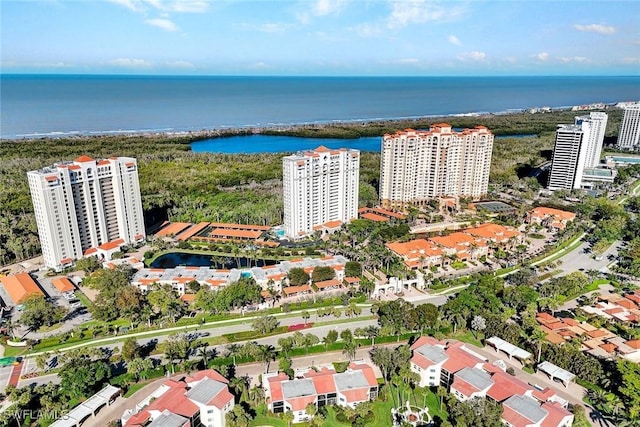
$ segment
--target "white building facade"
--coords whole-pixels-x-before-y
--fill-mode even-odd
[[[575,125],[583,125],[584,123],[588,123],[588,130],[585,136],[585,168],[592,168],[597,167],[600,163],[601,154],[604,141],[605,132],[608,119],[608,115],[603,112],[592,112],[587,116],[579,116],[575,118]]]
[[[144,240],[145,233],[136,159],[127,157],[115,157],[107,159],[95,160],[87,156],[82,156],[71,162],[65,162],[27,173],[45,265],[58,270],[68,265],[74,260],[83,257],[86,251],[110,242],[122,242],[128,244]]]
[[[463,196],[478,197],[487,193],[491,158],[494,136],[486,127],[481,126],[456,132],[449,124],[433,124],[428,131],[419,131],[410,129],[382,136],[382,147],[380,181],[380,197],[382,206],[386,208],[404,208],[409,205],[420,206],[435,198],[450,196],[456,197]]]
[[[607,114],[600,112],[593,112],[588,116],[576,117],[574,124],[557,126],[553,155],[548,184],[549,190],[568,190],[581,188],[585,169],[599,166],[601,152],[604,140],[604,136],[607,120]]]
[[[359,150],[347,149],[331,150],[321,145],[313,151],[301,152],[283,158],[284,223],[286,235],[292,238],[297,238],[313,233],[314,228],[329,223],[346,223],[357,217],[359,186],[359,172],[360,154]]]
[[[640,151],[640,103],[639,103],[624,106],[624,112],[622,120],[617,144],[620,149]]]

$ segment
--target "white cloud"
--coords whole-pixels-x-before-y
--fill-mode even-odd
[[[449,35],[448,37],[448,41],[452,44],[457,46],[461,46],[462,44],[458,38],[454,35]]]
[[[448,3],[445,7],[436,2],[421,0],[393,0],[391,3],[392,10],[387,23],[388,28],[393,29],[401,28],[412,24],[429,22],[434,21],[442,21],[444,22],[453,20],[463,13],[463,8],[452,6]]]
[[[144,0],[149,4],[161,11],[183,13],[202,13],[207,11],[209,6],[210,1],[200,0],[175,0],[171,1],[157,0]]]
[[[541,52],[533,56],[540,61],[547,61],[549,58],[549,54],[546,52]]]
[[[573,57],[563,57],[559,58],[561,62],[568,63],[573,63],[571,62],[579,63],[589,62],[589,59],[585,57],[575,56]]]
[[[617,29],[613,26],[609,26],[598,24],[592,24],[586,25],[578,24],[574,24],[574,28],[579,31],[588,32],[593,32],[601,34],[605,34],[605,35],[614,33]]]
[[[153,64],[142,59],[128,58],[118,58],[107,62],[111,65],[120,67],[133,68],[147,68],[152,66]]]
[[[640,57],[625,57],[620,61],[624,64],[640,64]]]
[[[482,61],[486,58],[486,54],[483,52],[477,51],[473,51],[471,52],[467,52],[460,55],[457,58],[462,61],[472,60],[473,61]]]
[[[136,12],[140,12],[144,11],[144,7],[142,3],[138,0],[107,0],[110,2],[124,7],[132,11]]]
[[[324,16],[336,13],[340,11],[345,6],[346,2],[345,0],[318,0],[313,4],[312,9],[312,13],[316,16]]]
[[[173,68],[190,69],[195,69],[196,67],[195,65],[187,61],[171,61],[166,63],[166,65]]]
[[[248,68],[254,70],[268,70],[273,69],[275,68],[271,65],[261,61],[249,65]]]
[[[403,58],[398,60],[395,62],[402,64],[412,64],[419,63],[420,61],[419,59],[415,58]]]
[[[170,31],[171,32],[179,30],[175,23],[168,19],[164,18],[156,18],[154,19],[148,19],[144,21],[146,24],[160,28],[166,31]]]
[[[266,23],[264,24],[263,24],[257,28],[258,30],[267,33],[276,33],[283,32],[291,28],[292,26],[291,24],[281,23]]]
[[[359,37],[366,38],[375,37],[381,34],[381,30],[380,26],[364,23],[350,29],[355,32]]]
[[[210,0],[173,0],[169,1],[165,0],[107,0],[113,3],[124,7],[134,12],[143,12],[147,11],[149,6],[163,12],[190,13],[202,13],[207,11],[210,3]]]

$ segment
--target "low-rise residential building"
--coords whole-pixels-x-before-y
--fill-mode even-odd
[[[528,212],[526,217],[527,223],[535,223],[545,227],[550,230],[563,230],[569,222],[573,221],[576,217],[575,213],[548,207],[536,207]]]
[[[21,304],[28,296],[35,295],[43,296],[45,295],[33,278],[26,272],[22,272],[17,274],[4,277],[0,277],[0,283],[4,288],[10,297],[16,305]]]
[[[446,388],[460,401],[466,401],[475,398],[487,398],[503,407],[502,419],[505,424],[515,427],[567,427],[572,424],[574,415],[566,409],[568,402],[551,389],[533,386],[515,376],[506,373],[503,366],[489,363],[465,344],[453,341],[440,341],[432,337],[420,337],[412,347],[411,370],[417,373],[420,377],[419,385],[432,387],[441,385]],[[556,370],[551,370],[552,374],[566,382],[566,378],[561,374],[556,374]]]
[[[153,285],[170,285],[181,296],[188,290],[187,286],[188,282],[196,281],[202,286],[207,286],[213,291],[237,281],[242,277],[252,277],[263,290],[269,290],[270,288],[276,292],[280,292],[287,288],[288,283],[287,274],[293,268],[302,268],[310,275],[316,267],[331,267],[335,272],[335,279],[341,283],[344,278],[344,269],[347,259],[340,255],[322,257],[320,258],[301,258],[284,261],[274,265],[259,267],[254,267],[250,269],[219,269],[207,267],[186,266],[179,266],[172,268],[143,268],[136,272],[132,280],[132,284],[138,287],[141,291],[146,293]],[[313,290],[309,287],[309,293]]]
[[[406,219],[406,215],[381,208],[375,207],[363,207],[358,209],[358,216],[362,219],[366,219],[377,222],[387,222],[393,219],[398,220],[402,220]]]
[[[458,259],[464,261],[475,261],[484,256],[490,255],[494,249],[511,249],[524,241],[522,233],[512,227],[489,223],[466,229],[441,236],[432,237],[427,239],[417,239],[406,242],[394,242],[386,244],[387,248],[402,258],[406,266],[411,269],[427,268],[435,266],[446,266],[450,264],[452,259]]]
[[[225,415],[234,408],[234,397],[228,390],[228,380],[217,372],[211,369],[196,372],[180,380],[167,380],[160,387],[144,400],[138,403],[134,409],[125,411],[121,419],[122,427],[139,427],[155,425],[160,426],[185,426],[224,427],[226,423]]]
[[[296,378],[291,379],[283,372],[262,375],[263,386],[268,400],[268,409],[277,414],[285,412],[292,412],[294,416],[293,422],[301,422],[311,418],[306,409],[310,403],[318,407],[329,405],[335,405],[354,408],[357,404],[375,399],[378,393],[378,384],[373,368],[363,361],[355,361],[350,364],[345,372],[339,373],[330,365],[321,367],[317,369],[310,368],[302,372],[296,372]]]

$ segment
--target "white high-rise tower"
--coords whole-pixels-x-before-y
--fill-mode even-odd
[[[604,135],[608,117],[605,112],[591,112],[589,116],[580,116],[575,118],[574,125],[557,125],[556,136],[548,184],[549,190],[574,189],[581,188],[585,168],[594,168],[600,164],[600,157],[604,140]]]
[[[584,123],[588,123],[588,129],[583,126],[585,130],[585,167],[589,168],[596,167],[600,164],[600,160],[608,117],[606,113],[602,112],[592,112],[587,116],[580,116],[575,118],[575,125],[583,125]]]
[[[351,149],[345,149],[331,150],[325,147],[321,146],[313,150],[295,154],[283,158],[284,223],[287,236],[294,238],[300,237],[313,232],[315,227],[328,223],[345,223],[357,217],[359,186],[359,173],[360,151]]]
[[[624,107],[624,113],[620,128],[620,130],[617,144],[619,148],[623,149],[640,151],[640,103],[629,105]]]
[[[72,261],[83,257],[86,251],[110,242],[120,242],[128,244],[143,240],[145,233],[136,159],[123,157],[95,160],[87,156],[82,156],[71,162],[65,162],[27,173],[45,265],[50,268],[61,269]]]

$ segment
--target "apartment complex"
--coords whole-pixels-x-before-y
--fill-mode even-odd
[[[593,112],[588,116],[576,117],[574,124],[565,124],[557,126],[552,162],[548,184],[549,190],[568,190],[581,188],[585,169],[593,168],[599,165],[607,119],[607,114],[600,112]]]
[[[483,398],[502,406],[502,420],[505,425],[513,427],[569,427],[573,423],[574,415],[566,409],[568,402],[549,387],[542,388],[528,383],[506,372],[506,365],[488,363],[487,359],[462,342],[441,341],[431,337],[421,337],[411,346],[412,354],[409,368],[420,377],[419,383],[421,387],[443,386],[461,402],[476,398]],[[511,348],[501,346],[500,351],[506,351],[510,355],[514,352],[518,352],[518,348],[499,339],[501,345],[508,344]],[[559,374],[570,374],[565,371]],[[560,369],[548,363],[551,367]]]
[[[618,147],[622,149],[640,151],[640,103],[628,105],[624,106],[624,113],[620,129],[617,143]]]
[[[431,199],[449,196],[462,196],[479,197],[487,192],[494,135],[484,126],[456,131],[448,124],[433,124],[428,131],[408,129],[383,136],[382,145],[380,180],[380,195],[381,203],[384,208],[404,208],[409,205],[420,206],[425,204]]]
[[[359,170],[360,154],[358,150],[346,149],[330,150],[322,145],[314,150],[294,154],[283,158],[284,223],[286,235],[291,238],[298,238],[312,233],[326,224],[331,225],[345,223],[357,217],[359,186]]]
[[[110,250],[125,244],[130,244],[145,239],[145,233],[136,159],[127,157],[114,157],[107,159],[95,160],[87,156],[82,156],[71,162],[63,162],[27,173],[45,265],[49,268],[60,270],[85,255],[95,254],[99,248]]]
[[[198,371],[179,380],[169,379],[162,384],[144,400],[136,404],[135,408],[126,410],[120,420],[122,426],[131,427],[153,426],[174,427],[224,427],[226,423],[226,414],[233,410],[234,404],[234,397],[230,392],[228,386],[228,380],[216,371],[211,369]]]
[[[306,407],[311,404],[318,408],[328,405],[338,405],[344,407],[354,408],[360,403],[369,401],[378,397],[378,384],[373,368],[363,361],[355,361],[350,363],[346,371],[338,373],[333,366],[323,366],[316,370],[311,368],[294,373],[296,378],[290,379],[284,372],[264,374],[262,378],[269,409],[276,414],[287,412],[292,412],[294,416],[293,422],[303,422],[313,417],[307,413]]]

